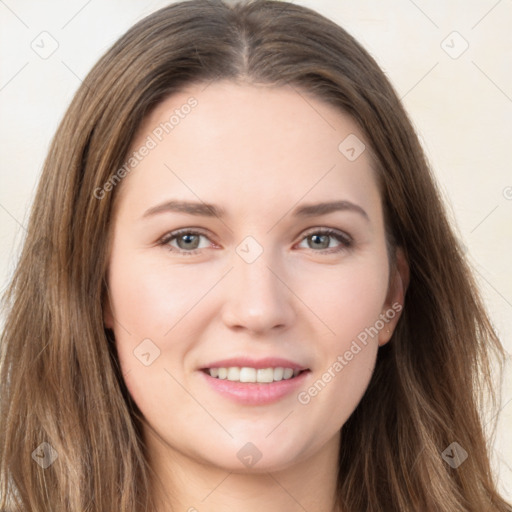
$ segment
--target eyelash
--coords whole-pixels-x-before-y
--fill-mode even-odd
[[[341,243],[341,247],[320,250],[318,251],[311,249],[309,249],[315,253],[322,254],[331,254],[338,253],[351,248],[353,243],[352,239],[347,235],[329,228],[317,228],[306,233],[300,241],[301,242],[312,235],[331,236]],[[203,232],[191,229],[183,229],[168,233],[157,243],[162,246],[166,246],[171,252],[175,252],[179,254],[190,256],[198,254],[203,249],[195,249],[188,251],[173,247],[168,244],[181,235],[198,235],[208,238],[208,236]]]

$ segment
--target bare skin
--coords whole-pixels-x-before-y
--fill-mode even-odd
[[[105,311],[105,324],[114,330],[119,357],[127,387],[146,419],[144,430],[150,463],[159,478],[153,482],[160,512],[171,510],[209,512],[236,510],[276,512],[299,511],[334,512],[340,429],[359,403],[369,383],[379,347],[388,342],[398,320],[408,278],[407,266],[399,251],[397,268],[389,269],[381,200],[368,150],[352,161],[337,147],[351,133],[364,143],[363,135],[352,119],[325,103],[288,87],[274,88],[217,81],[207,87],[197,84],[165,100],[147,117],[131,147],[140,148],[155,129],[192,96],[198,103],[142,160],[123,181],[115,218],[108,279],[111,304]],[[234,400],[215,389],[203,370],[213,362],[232,357],[286,358],[306,369],[297,388],[272,402],[255,405]],[[225,216],[199,216],[164,209],[146,213],[171,199],[214,204],[225,209]],[[308,216],[296,216],[293,211],[302,205],[344,200],[344,209]],[[361,333],[372,326],[378,330],[363,343]],[[170,238],[167,234],[183,229],[195,232]],[[147,364],[142,363],[139,347],[142,341]],[[336,235],[321,234],[329,227]]]

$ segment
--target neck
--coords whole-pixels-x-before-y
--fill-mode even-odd
[[[158,512],[168,512],[172,510],[191,512],[215,512],[231,510],[278,512],[303,512],[308,509],[317,512],[339,512],[336,503],[337,470],[339,446],[339,435],[335,436],[310,458],[302,460],[275,471],[262,469],[257,471],[253,468],[244,472],[212,465],[171,448],[149,428],[146,436],[150,465],[156,477],[152,484]]]

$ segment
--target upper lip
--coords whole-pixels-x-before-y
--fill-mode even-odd
[[[256,360],[248,357],[238,357],[236,358],[225,359],[212,362],[201,368],[202,369],[237,367],[246,367],[258,369],[282,367],[300,371],[308,369],[308,368],[296,362],[284,358],[268,357]]]

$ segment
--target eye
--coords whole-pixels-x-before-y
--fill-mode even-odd
[[[309,232],[302,240],[308,242],[308,247],[316,250],[313,252],[326,253],[338,253],[351,247],[353,242],[349,236],[341,232],[327,228],[317,228]],[[332,247],[331,243],[333,239],[337,240],[340,244],[336,247]]]
[[[184,229],[170,233],[164,236],[158,244],[167,246],[171,251],[180,253],[186,255],[193,255],[198,253],[203,247],[199,247],[200,243],[200,237],[208,238],[203,232],[188,229]],[[176,241],[177,247],[170,242]]]
[[[328,253],[337,253],[349,249],[352,245],[352,240],[348,235],[329,228],[316,228],[308,233],[301,240],[308,242],[308,247],[321,254]],[[194,255],[200,253],[202,249],[209,247],[209,244],[200,248],[200,241],[201,237],[208,239],[207,235],[200,231],[191,229],[183,229],[166,234],[160,241],[159,245],[166,246],[170,251],[185,255]],[[333,247],[331,243],[333,239],[338,242],[338,246]]]

